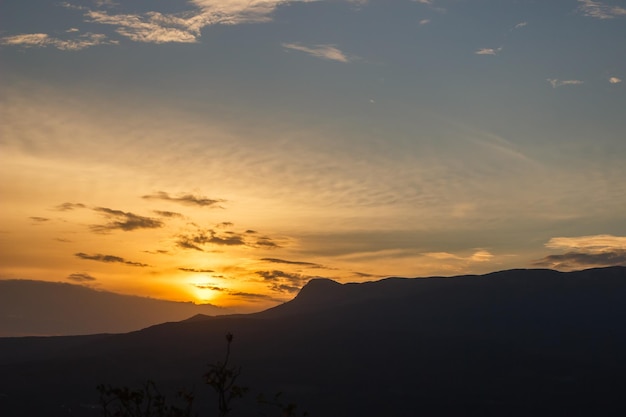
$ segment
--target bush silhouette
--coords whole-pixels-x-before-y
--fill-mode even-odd
[[[164,396],[153,381],[147,381],[143,386],[137,389],[100,384],[97,388],[100,394],[100,401],[103,417],[186,417],[199,416],[193,411],[194,399],[194,394],[183,390],[178,392],[179,401],[180,405],[169,404]],[[249,391],[248,387],[244,387],[237,384],[237,380],[241,372],[241,368],[229,364],[233,334],[229,332],[225,335],[226,341],[226,352],[225,359],[209,365],[209,369],[203,376],[204,382],[212,388],[217,395],[218,402],[217,407],[219,417],[228,416],[232,410],[232,401],[241,398]],[[283,403],[281,399],[282,393],[278,393],[270,400],[266,400],[262,393],[257,398],[257,403],[261,406],[268,406],[280,412],[280,416],[287,417],[295,417],[297,406],[293,403]],[[268,415],[259,410],[261,415]],[[307,416],[306,412],[301,416]]]

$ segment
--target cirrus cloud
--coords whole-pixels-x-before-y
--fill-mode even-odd
[[[319,44],[311,46],[305,46],[298,43],[281,43],[282,46],[287,49],[304,52],[314,57],[322,59],[347,63],[351,61],[351,59],[334,45],[328,44]]]

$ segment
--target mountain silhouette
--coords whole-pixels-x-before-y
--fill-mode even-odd
[[[249,398],[235,405],[234,416],[258,415],[254,397],[259,391],[271,396],[278,391],[314,416],[554,416],[625,415],[626,365],[626,267],[612,267],[565,273],[549,270],[512,270],[477,276],[441,277],[415,279],[393,278],[359,284],[340,284],[330,280],[311,280],[292,301],[259,313],[227,316],[197,316],[184,321],[164,323],[126,334],[41,338],[0,338],[0,416],[99,416],[95,386],[99,383],[135,386],[150,378],[166,392],[195,387],[200,406],[212,411],[212,397],[200,378],[208,363],[223,359],[225,345],[224,336],[229,331],[235,335],[231,360],[243,367],[239,383],[251,387]]]
[[[197,313],[212,314],[224,314],[229,311],[210,305],[198,305],[188,302],[175,302],[94,290],[85,286],[62,283],[26,280],[0,280],[0,337],[38,335],[42,336],[59,335],[72,335],[102,333],[121,333],[135,330],[166,321],[183,319]]]

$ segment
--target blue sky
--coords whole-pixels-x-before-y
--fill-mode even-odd
[[[619,1],[564,0],[554,1],[475,0],[365,1],[30,1],[5,0],[0,6],[0,56],[2,115],[0,132],[3,214],[0,219],[0,239],[3,249],[0,277],[74,281],[104,289],[175,299],[191,299],[249,310],[287,299],[310,278],[321,276],[346,281],[370,280],[389,275],[419,276],[479,273],[516,267],[552,267],[565,270],[626,263],[626,3]]]

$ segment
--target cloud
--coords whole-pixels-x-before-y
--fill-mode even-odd
[[[210,289],[210,290],[222,292],[227,290],[221,287],[210,284],[191,284],[195,287],[201,289]]]
[[[241,298],[246,299],[261,300],[282,301],[272,296],[267,294],[253,293],[237,291],[229,291],[228,294],[229,296]]]
[[[197,43],[200,37],[202,28],[212,25],[221,24],[232,25],[237,24],[266,22],[271,21],[271,16],[278,6],[289,3],[315,1],[313,0],[228,0],[224,1],[206,0],[192,0],[188,1],[194,8],[180,13],[162,13],[155,11],[137,14],[114,14],[102,9],[116,4],[103,0],[96,3],[100,10],[92,10],[83,6],[78,6],[65,2],[62,6],[85,11],[84,15],[88,22],[116,26],[115,31],[120,35],[137,42],[158,43]]]
[[[186,205],[206,207],[215,207],[220,208],[219,203],[225,202],[225,200],[219,199],[212,199],[205,197],[201,196],[197,196],[190,194],[183,194],[176,197],[170,196],[167,192],[160,191],[150,195],[145,195],[141,197],[144,199],[156,199],[160,200],[169,201]]]
[[[76,253],[75,256],[81,259],[86,260],[90,260],[102,262],[107,263],[119,263],[131,266],[144,267],[148,267],[149,265],[137,262],[128,261],[123,258],[117,256],[100,254],[90,255],[80,252],[82,253]]]
[[[425,25],[430,23],[432,21],[429,19],[423,19],[418,22],[421,25]]]
[[[568,237],[558,237],[550,239],[545,245],[548,248],[565,250],[565,254],[553,254],[532,262],[537,266],[568,270],[591,267],[621,265],[626,265],[626,237],[615,236],[611,235],[590,235],[592,236]]]
[[[138,229],[148,229],[159,228],[165,225],[160,220],[137,215],[129,212],[125,212],[108,208],[98,207],[93,210],[100,213],[113,220],[105,225],[95,225],[91,226],[91,229],[96,232],[102,233],[112,230],[117,230],[130,231]]]
[[[610,77],[608,81],[612,84],[617,84],[622,82],[622,79],[621,79],[617,77]]]
[[[524,21],[522,22],[521,22],[517,24],[512,28],[514,29],[520,29],[527,26],[528,24],[528,22]]]
[[[89,282],[94,281],[97,279],[92,276],[86,273],[73,273],[68,276],[67,279],[70,280],[77,282]]]
[[[476,51],[475,50],[475,54],[480,55],[497,55],[503,48],[501,47],[499,48],[494,49],[492,48],[482,48]]]
[[[201,230],[194,234],[182,235],[178,236],[177,245],[182,248],[198,250],[199,251],[204,251],[203,246],[210,244],[224,246],[241,246],[246,245],[246,243],[243,236],[232,232],[227,232],[223,234],[218,234],[215,230],[209,229]]]
[[[579,80],[567,80],[551,79],[547,79],[547,81],[551,84],[553,88],[556,88],[567,85],[578,85],[583,84],[583,81]]]
[[[102,34],[86,33],[78,36],[78,38],[66,40],[55,38],[43,33],[34,33],[32,34],[23,34],[4,37],[0,39],[0,44],[6,45],[28,47],[46,47],[50,46],[61,50],[74,51],[81,50],[90,47],[105,44],[115,44],[116,41],[108,41],[106,35]]]
[[[309,47],[296,43],[282,43],[281,45],[285,48],[304,52],[312,56],[323,59],[336,61],[340,62],[347,63],[351,61],[345,54],[333,45],[326,45],[320,44]]]
[[[200,30],[202,26],[198,21],[197,16],[185,19],[171,15],[162,14],[158,12],[149,12],[144,15],[130,14],[123,14],[111,15],[104,11],[90,11],[85,14],[89,22],[117,26],[115,30],[117,33],[130,39],[136,42],[158,43],[168,43],[172,42],[185,43],[195,43],[200,35]]]
[[[447,260],[464,261],[481,263],[484,262],[488,262],[493,259],[494,255],[487,251],[482,249],[478,250],[471,255],[467,257],[458,256],[451,253],[445,252],[434,252],[424,253],[425,256],[439,260]]]
[[[564,254],[549,255],[533,262],[535,266],[547,267],[555,269],[561,269],[565,270],[578,269],[603,266],[626,266],[626,250],[614,250],[598,253],[572,252],[568,252]]]
[[[33,216],[29,217],[29,219],[30,219],[37,223],[44,223],[50,221],[50,219],[48,218]]]
[[[586,16],[604,20],[609,19],[626,16],[626,8],[621,7],[617,6],[608,5],[604,3],[599,1],[585,0],[577,0],[580,4],[578,8],[579,12]]]
[[[309,262],[297,261],[292,261],[275,258],[261,258],[262,261],[273,263],[283,264],[294,265],[307,266],[317,268],[322,268],[322,266],[318,264]]]
[[[432,9],[439,12],[444,12],[447,10],[444,8],[435,6],[435,1],[433,0],[412,0],[415,2],[425,5],[429,6]]]
[[[256,274],[263,278],[264,281],[269,283],[269,288],[273,291],[285,293],[293,293],[298,291],[310,280],[317,277],[304,275],[296,273],[289,273],[278,270],[272,270],[270,271],[255,271]]]
[[[594,235],[575,237],[558,237],[552,238],[544,245],[551,249],[570,249],[592,251],[596,252],[600,251],[618,249],[622,249],[626,250],[626,237],[616,236],[603,234],[601,235]]]
[[[208,269],[199,269],[191,268],[179,267],[178,269],[185,272],[200,273],[210,273],[214,272],[214,270]]]
[[[180,213],[168,211],[167,211],[154,210],[154,214],[155,213],[163,217],[172,218],[181,218],[184,216]]]
[[[251,234],[249,230],[242,233],[229,230],[222,230],[197,228],[194,233],[181,234],[177,236],[177,246],[184,249],[191,249],[200,251],[204,251],[204,245],[233,246],[244,246],[256,248],[262,247],[267,248],[278,248],[282,247],[271,238],[266,236],[260,237],[254,236],[256,232]],[[234,225],[229,222],[224,222],[217,225],[216,227],[222,229]]]
[[[71,203],[67,202],[59,205],[54,208],[54,210],[59,211],[70,211],[79,208],[83,208],[87,207],[83,204],[79,203]]]

